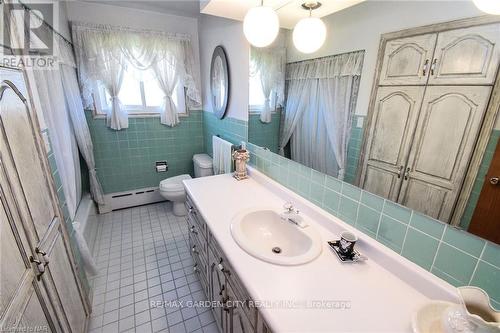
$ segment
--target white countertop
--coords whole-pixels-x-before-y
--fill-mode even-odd
[[[259,311],[273,332],[411,332],[411,317],[416,310],[432,298],[457,302],[455,288],[385,247],[361,232],[315,206],[257,171],[252,170],[250,179],[238,182],[228,174],[193,179],[184,181],[186,189],[233,268],[246,287],[253,300],[268,304],[285,304],[285,306],[261,307]],[[281,209],[285,201],[292,201],[302,214],[321,235],[323,242],[323,250],[319,257],[307,264],[296,266],[281,266],[268,263],[255,258],[240,248],[231,236],[230,227],[232,217],[242,210],[254,207],[274,207]],[[359,238],[357,248],[370,260],[354,264],[342,264],[325,241],[337,239],[340,230],[352,230]],[[303,304],[318,304],[317,301],[337,305],[334,301],[347,301],[350,308],[345,309],[319,308],[304,308]],[[289,309],[284,302],[297,302],[295,308]]]

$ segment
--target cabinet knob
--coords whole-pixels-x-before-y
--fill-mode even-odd
[[[500,181],[500,177],[491,177],[489,180],[490,184],[495,185],[497,185]]]
[[[197,234],[198,234],[196,230],[195,231],[195,226],[191,226],[190,231],[192,232],[190,233]]]

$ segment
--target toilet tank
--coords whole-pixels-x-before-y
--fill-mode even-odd
[[[196,154],[193,156],[194,170],[195,178],[213,175],[213,162],[211,157],[207,154]]]

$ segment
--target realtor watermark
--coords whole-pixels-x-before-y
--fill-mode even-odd
[[[0,326],[0,332],[28,332],[26,333],[33,332],[49,332],[49,327],[45,325],[26,326],[22,325],[12,326],[14,327],[6,326]]]
[[[25,1],[21,4],[17,3],[2,2],[0,5],[0,23],[3,27],[0,37],[0,43],[2,47],[0,57],[0,65],[11,67],[21,67],[39,69],[57,69],[57,57],[59,49],[56,40],[56,35],[54,31],[58,26],[58,2]]]
[[[229,300],[225,302],[204,300],[196,301],[183,301],[179,300],[167,301],[161,301],[150,301],[150,308],[226,308],[245,307],[277,309],[300,309],[345,310],[351,309],[351,301],[345,300],[267,300],[255,301],[249,300],[245,301],[233,300]]]

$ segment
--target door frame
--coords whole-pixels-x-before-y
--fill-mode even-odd
[[[374,111],[385,50],[387,42],[394,39],[409,37],[425,34],[434,33],[489,24],[500,23],[500,17],[491,15],[475,17],[428,25],[414,28],[406,29],[381,35],[377,57],[376,68],[373,81],[366,120],[366,124],[363,130],[363,137],[355,182],[359,187],[361,179],[366,158],[369,131],[372,126]],[[473,184],[477,176],[484,153],[486,147],[495,123],[500,107],[500,64],[497,69],[497,73],[495,81],[481,127],[467,171],[449,223],[454,226],[458,226],[472,191]]]

